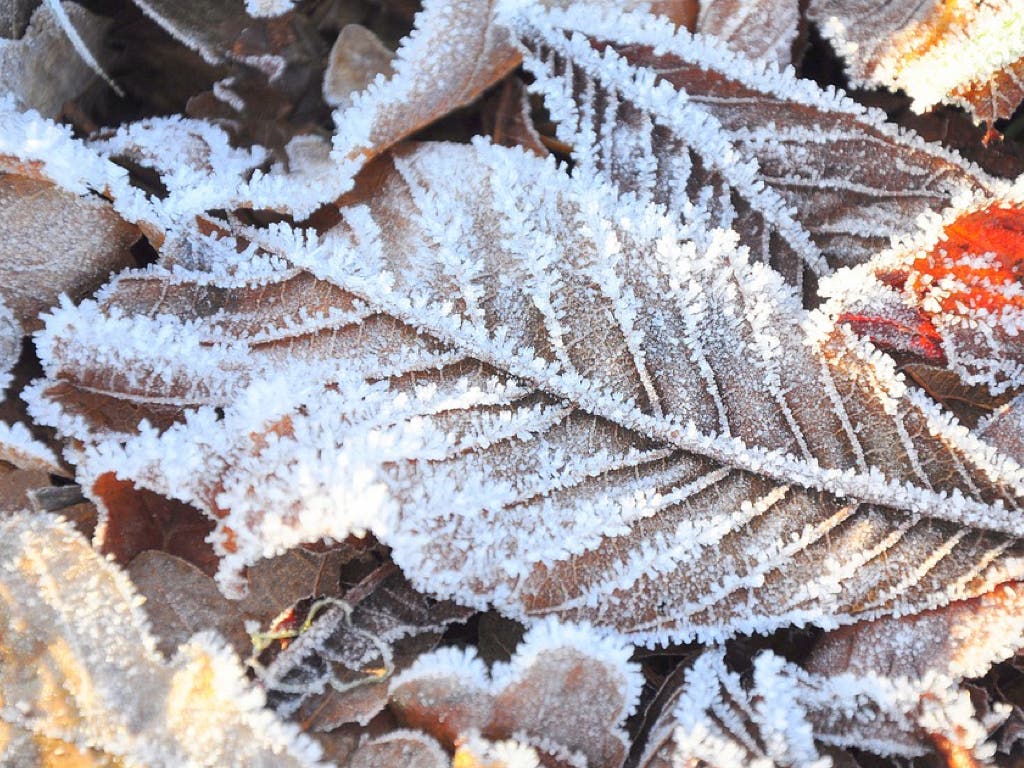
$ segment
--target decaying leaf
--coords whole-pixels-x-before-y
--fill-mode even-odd
[[[0,520],[0,656],[0,695],[4,703],[0,719],[44,737],[61,739],[80,749],[91,748],[127,763],[160,766],[247,764],[257,766],[318,766],[318,748],[294,727],[279,721],[263,707],[263,696],[246,681],[236,657],[212,634],[198,634],[168,661],[157,652],[135,592],[126,575],[94,553],[83,538],[52,515],[15,513]]]
[[[202,510],[213,518],[222,584],[238,590],[240,567],[306,542],[373,531],[418,589],[530,620],[549,613],[611,627],[642,643],[772,629],[792,622],[832,625],[895,611],[902,613],[976,595],[1018,577],[1019,466],[955,424],[895,375],[890,362],[819,313],[805,313],[791,290],[722,235],[690,238],[690,230],[584,176],[568,177],[550,161],[478,142],[475,146],[425,145],[375,168],[371,194],[340,210],[342,223],[318,239],[283,226],[246,234],[263,240],[264,250],[206,238],[194,242],[192,268],[172,263],[120,276],[99,299],[55,312],[38,344],[49,379],[30,394],[35,417],[83,443],[76,455],[80,482],[87,490],[108,471]]]
[[[1002,189],[1002,185],[954,154],[884,123],[884,116],[810,82],[736,54],[719,41],[678,30],[666,21],[643,15],[606,14],[595,8],[544,11],[528,6],[507,19],[528,47],[525,62],[559,127],[559,137],[573,147],[576,162],[599,171],[619,189],[656,202],[685,220],[735,229],[756,260],[773,265],[795,283],[805,265],[820,275],[835,267],[863,262],[888,243],[891,236],[914,231],[919,214],[943,209],[962,191]]]
[[[394,75],[392,64],[394,52],[387,48],[374,33],[361,25],[351,24],[342,29],[330,52],[323,87],[324,99],[330,106],[343,109],[350,107],[354,95],[364,90],[380,75],[387,79]]]
[[[880,0],[811,0],[808,12],[845,60],[853,84],[903,89],[913,99],[915,110],[925,111],[943,101],[965,107],[980,121],[986,121],[991,128],[996,118],[1009,117],[1024,98],[1024,12],[1015,0],[931,0],[887,2]]]
[[[447,648],[421,657],[411,668],[397,677],[391,685],[391,705],[403,722],[430,733],[450,748],[478,733],[492,740],[516,739],[562,759],[574,754],[582,755],[590,768],[618,768],[626,756],[628,743],[622,725],[635,708],[641,687],[639,671],[628,662],[629,650],[619,643],[598,638],[589,627],[563,625],[550,620],[533,627],[508,663],[496,663],[489,672],[473,652]]]
[[[11,93],[20,108],[36,110],[45,116],[54,118],[58,116],[64,103],[80,94],[96,75],[93,69],[78,56],[74,44],[58,20],[49,4],[43,3],[34,12],[24,35],[8,40],[0,38],[0,71],[3,77],[3,88]],[[89,12],[74,2],[61,3],[65,14],[87,48],[97,50],[109,22]]]
[[[810,673],[767,651],[754,658],[752,685],[744,688],[740,676],[726,667],[723,653],[712,649],[697,659],[683,684],[651,731],[640,768],[667,768],[680,765],[704,765],[714,768],[733,766],[823,768],[832,764],[818,745],[850,746],[881,755],[894,755],[906,758],[929,754],[941,743],[944,750],[969,758],[988,758],[994,748],[984,742],[989,729],[1007,714],[998,712],[984,722],[977,719],[968,693],[956,689],[947,678],[914,679],[871,672],[818,675]]]

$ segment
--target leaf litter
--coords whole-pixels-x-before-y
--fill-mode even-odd
[[[863,74],[828,2],[545,2],[238,2],[219,7],[146,1],[93,15],[74,3],[0,7],[1,98],[0,371],[8,400],[0,440],[7,675],[0,687],[4,760],[34,764],[62,751],[88,763],[382,765],[855,765],[864,753],[968,765],[1012,760],[1015,702],[992,682],[1020,647],[1021,500],[1018,189],[842,94],[794,76],[810,22],[837,44],[857,82],[918,83]],[[909,86],[915,109],[953,100],[990,125],[1014,110],[1014,46],[1009,42],[939,97]],[[953,10],[937,43],[903,68],[908,73],[946,67],[950,40],[981,38],[1020,19],[993,2],[974,14]],[[118,107],[88,62],[104,62],[119,81],[127,57],[143,62],[177,107],[155,110],[130,76]],[[810,651],[743,638],[812,626]],[[87,605],[62,597],[61,558],[74,558]],[[50,687],[26,677],[49,652],[61,658]],[[162,40],[151,52],[120,48],[130,10],[139,40]],[[202,74],[185,105],[171,66]],[[86,48],[57,80],[45,78],[46,62]],[[881,51],[880,20],[867,8],[857,19]],[[141,730],[157,704],[173,716]],[[91,543],[45,510],[66,512]],[[37,354],[43,377],[24,385]]]

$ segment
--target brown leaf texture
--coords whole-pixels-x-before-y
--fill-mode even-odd
[[[728,50],[722,42],[700,35],[692,36],[652,17],[604,15],[597,9],[589,13],[523,13],[508,20],[527,46],[525,62],[559,127],[559,137],[573,148],[575,162],[597,170],[620,190],[654,201],[685,220],[716,224],[728,222],[757,260],[768,263],[797,284],[804,266],[821,275],[836,267],[860,263],[888,244],[891,236],[914,231],[921,212],[943,210],[959,192],[1001,189],[1001,185],[956,155],[887,124],[882,113],[864,109],[847,98]]]
[[[114,272],[133,263],[129,247],[139,236],[138,230],[115,213],[107,201],[94,196],[78,196],[44,180],[8,173],[0,175],[0,265],[5,269],[5,279],[0,288],[0,297],[21,324],[26,333],[42,327],[36,316],[54,304],[62,292],[76,299],[100,286]]]
[[[926,111],[941,102],[963,106],[979,121],[987,122],[990,129],[997,118],[1009,117],[1024,98],[1024,42],[1024,16],[1019,5],[1011,0],[983,0],[979,2],[944,2],[940,0],[885,2],[878,0],[811,0],[808,13],[844,58],[853,84],[903,89],[913,100],[916,111]]]
[[[284,632],[286,645],[267,659],[258,647],[251,661],[275,711],[303,723],[304,729],[332,730],[347,722],[365,725],[388,703],[388,688],[393,674],[408,667],[420,654],[433,649],[448,625],[465,621],[472,612],[448,601],[437,602],[414,591],[398,572],[365,587],[359,584],[339,599],[317,597],[291,609],[279,624],[295,632]],[[371,591],[364,596],[355,594],[363,588]],[[245,600],[250,606],[254,602],[251,595]]]
[[[3,721],[44,738],[64,739],[78,749],[93,748],[111,759],[153,766],[244,763],[255,766],[317,766],[318,750],[309,740],[262,708],[262,698],[245,680],[237,659],[212,635],[197,635],[168,662],[156,650],[135,592],[126,576],[91,550],[85,540],[54,516],[14,513],[0,520],[0,656],[0,695],[5,703]]]
[[[932,672],[956,680],[984,675],[992,665],[1011,656],[1024,646],[1024,588],[1019,584],[1007,584],[977,598],[953,603],[938,609],[900,618],[890,617],[845,627],[825,635],[817,644],[806,664],[807,670],[820,674],[852,673],[923,678]]]
[[[0,70],[3,74],[4,88],[12,94],[20,108],[36,110],[46,117],[57,118],[65,102],[79,95],[94,78],[95,74],[76,52],[74,45],[55,17],[51,8],[45,2],[35,10],[23,36],[18,35],[12,40],[0,40]],[[64,10],[85,47],[92,51],[97,50],[110,21],[90,13],[76,3],[66,3]]]
[[[502,78],[519,64],[520,57],[507,31],[493,22],[495,0],[453,3],[442,0],[426,0],[415,21],[415,29],[403,42],[391,65],[390,77],[380,76],[366,90],[346,98],[349,103],[334,116],[338,131],[334,138],[334,151],[341,158],[355,162],[355,169],[396,142],[453,110],[472,102],[488,87]],[[333,96],[340,100],[342,93]]]
[[[1018,576],[1019,467],[967,433],[902,383],[882,356],[819,314],[803,312],[796,297],[768,269],[750,264],[728,236],[687,231],[592,179],[563,177],[552,163],[512,150],[481,144],[421,146],[367,172],[368,193],[340,211],[342,223],[315,241],[286,229],[251,233],[279,256],[208,238],[192,243],[192,268],[170,263],[116,279],[100,299],[55,315],[39,343],[48,379],[30,395],[36,417],[84,443],[76,458],[83,488],[111,470],[144,488],[191,503],[218,521],[213,537],[224,587],[240,588],[238,568],[305,542],[371,531],[392,548],[395,561],[421,590],[533,620],[548,613],[598,623],[645,643],[774,628],[794,622],[832,624],[896,611],[903,613],[977,595]]]
[[[508,664],[498,663],[489,671],[472,652],[447,648],[422,657],[391,684],[391,706],[404,723],[428,732],[450,748],[475,733],[494,741],[514,738],[560,758],[579,753],[592,768],[619,768],[627,754],[627,740],[621,724],[635,708],[640,688],[639,672],[627,663],[629,652],[616,642],[598,640],[590,629],[564,626],[548,621],[530,630]]]

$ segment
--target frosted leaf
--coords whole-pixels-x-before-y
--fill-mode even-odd
[[[771,264],[796,283],[805,264],[820,275],[837,266],[860,263],[888,244],[891,236],[912,231],[921,212],[945,208],[958,192],[1003,187],[953,153],[885,123],[885,116],[785,71],[730,51],[723,42],[675,29],[668,21],[637,14],[611,14],[586,6],[545,12],[533,6],[507,3],[506,19],[526,46],[525,66],[534,76],[562,139],[573,147],[575,162],[599,172],[619,189],[665,206],[672,214],[705,227],[728,227],[736,230],[756,260]]]
[[[979,121],[987,122],[990,129],[997,118],[1010,116],[1024,97],[1024,10],[1013,0],[986,0],[976,3],[951,3],[935,0],[888,2],[874,0],[811,0],[807,13],[845,59],[852,84],[903,90],[912,98],[915,111],[923,112],[942,102],[963,106]]]
[[[0,421],[0,461],[9,463],[21,469],[31,469],[54,474],[65,474],[51,448],[32,436],[27,427],[18,421],[11,425]]]
[[[12,95],[0,92],[0,173],[53,183],[55,187],[78,196],[88,204],[98,205],[93,193],[109,198],[114,211],[124,220],[138,225],[153,242],[160,243],[164,216],[141,191],[130,185],[127,171],[87,147],[84,142],[73,137],[69,128],[42,117],[34,110],[23,111],[16,105]]]
[[[247,26],[255,22],[246,11],[248,6],[259,5],[269,6],[280,5],[283,0],[245,0],[245,4],[240,0],[227,0],[223,2],[209,3],[198,0],[133,0],[144,12],[172,36],[201,55],[205,61],[211,64],[219,64],[233,57],[232,45]]]
[[[629,750],[623,723],[636,707],[642,682],[637,668],[628,662],[630,651],[620,643],[599,638],[590,627],[565,625],[549,620],[529,631],[509,662],[496,664],[489,672],[472,651],[447,648],[423,656],[391,683],[391,707],[402,722],[430,733],[449,746],[480,732],[492,739],[515,739],[562,758],[579,753],[592,768],[619,767]]]
[[[481,737],[477,734],[471,734],[461,740],[456,747],[452,763],[457,766],[467,764],[473,768],[540,768],[544,765],[536,749],[511,739],[497,742],[490,741]]]
[[[1024,327],[1024,293],[1021,288],[1020,248],[1024,245],[1024,199],[1021,188],[1017,186],[1003,197],[970,199],[927,221],[917,235],[884,252],[853,272],[841,273],[821,284],[819,294],[832,299],[824,310],[886,351],[950,368],[968,385],[985,385],[994,395],[1024,386],[1024,346],[1020,334]]]
[[[608,626],[642,643],[773,629],[793,622],[829,625],[892,612],[904,613],[983,593],[1024,569],[1017,542],[1021,470],[907,387],[882,355],[817,313],[807,313],[775,273],[749,261],[728,233],[699,233],[699,247],[675,221],[584,176],[568,177],[551,162],[480,142],[473,146],[425,145],[372,168],[365,196],[352,196],[338,226],[320,238],[281,227],[244,233],[262,242],[239,252],[233,240],[197,239],[192,262],[121,275],[99,299],[55,312],[37,344],[49,379],[29,393],[36,418],[80,442],[73,455],[86,490],[108,473],[196,506],[217,522],[213,535],[224,588],[240,590],[239,568],[307,541],[371,532],[392,549],[394,560],[420,590],[531,620],[549,613]]]
[[[782,67],[791,64],[793,56],[792,48],[797,36],[799,20],[799,3],[791,0],[701,0],[697,17],[696,32],[717,38],[750,59],[761,59],[776,62]]]
[[[875,673],[820,675],[810,673],[766,651],[754,659],[752,684],[746,688],[737,674],[727,669],[722,651],[712,650],[698,658],[652,728],[640,768],[662,768],[693,763],[716,768],[729,766],[825,768],[833,763],[819,751],[818,744],[852,747],[882,755],[909,758],[927,754],[937,748],[982,760],[991,755],[991,745],[984,744],[990,722],[977,720],[968,693],[956,690],[947,678],[912,679]]]
[[[991,417],[978,427],[979,435],[987,442],[1019,463],[1024,463],[1024,396],[1018,396],[991,415]]]
[[[347,97],[345,107],[335,113],[334,155],[352,174],[367,160],[427,124],[450,112],[475,100],[483,91],[517,66],[520,58],[505,29],[494,23],[493,14],[497,0],[452,3],[447,0],[426,0],[416,17],[414,30],[402,42],[388,70],[382,70],[366,90]]]
[[[371,593],[358,595],[360,584],[340,598],[325,599],[318,595],[283,614],[286,624],[304,626],[295,638],[288,637],[286,647],[268,652],[256,653],[250,662],[277,713],[304,723],[304,727],[328,731],[353,721],[365,725],[387,704],[390,675],[409,666],[418,654],[433,649],[448,625],[465,621],[473,612],[447,601],[437,602],[414,591],[401,575],[397,573],[370,587]]]
[[[133,263],[129,248],[139,237],[139,230],[120,217],[106,200],[92,195],[81,196],[41,179],[10,173],[0,173],[0,265],[6,276],[0,288],[0,296],[26,333],[39,328],[38,314],[56,303],[61,293],[80,298],[106,281],[110,274]]]
[[[380,75],[389,78],[394,74],[392,64],[394,53],[382,43],[372,31],[358,24],[350,24],[343,28],[337,38],[329,55],[327,68],[324,76],[323,93],[325,102],[333,107],[344,109],[350,107],[355,94],[364,90]]]
[[[922,678],[937,674],[955,680],[984,676],[991,666],[1011,656],[1024,646],[1024,591],[1019,584],[1007,584],[972,600],[954,602],[942,608],[902,617],[888,617],[843,628],[827,634],[817,643],[806,665],[809,670],[821,674],[849,673],[854,675],[875,673],[892,677]]]
[[[403,766],[409,768],[450,768],[451,764],[448,756],[435,740],[424,734],[414,731],[396,730],[372,739],[359,747],[346,763],[344,768],[385,768],[391,766]]]
[[[9,91],[21,109],[34,109],[49,117],[58,117],[65,102],[78,96],[94,78],[95,73],[76,53],[73,43],[55,16],[51,7],[44,3],[36,9],[21,39],[0,39],[0,75],[4,90]],[[97,50],[110,22],[71,2],[65,2],[60,5],[87,48]]]
[[[127,763],[155,766],[192,766],[239,763],[256,766],[318,766],[319,749],[293,726],[282,723],[263,707],[262,694],[248,683],[237,660],[214,635],[197,635],[168,661],[157,652],[135,592],[125,574],[93,552],[86,541],[53,515],[15,513],[0,521],[0,579],[3,585],[0,620],[0,690],[6,706],[0,716],[7,722],[45,736],[65,739],[79,748],[92,747]]]

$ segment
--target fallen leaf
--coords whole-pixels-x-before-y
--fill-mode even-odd
[[[107,201],[93,196],[80,196],[45,181],[9,173],[0,175],[0,260],[7,276],[0,288],[0,296],[27,333],[42,327],[37,315],[55,304],[62,292],[77,299],[97,288],[115,272],[134,263],[128,247],[139,238],[138,230],[115,213]]]
[[[819,745],[839,746],[907,759],[941,751],[983,761],[992,751],[985,741],[989,729],[1006,715],[1001,713],[983,723],[977,719],[969,695],[952,687],[948,678],[917,680],[875,673],[814,675],[767,651],[754,658],[752,682],[745,688],[739,675],[725,667],[723,651],[712,649],[699,657],[654,727],[638,765],[642,768],[658,768],[694,764],[715,768],[733,766],[823,768],[833,764]]]
[[[198,634],[168,661],[157,652],[135,592],[125,574],[91,550],[83,538],[54,516],[14,514],[0,520],[0,558],[3,562],[0,610],[0,690],[4,701],[17,704],[4,709],[3,721],[43,736],[63,738],[79,749],[92,748],[114,759],[154,766],[226,764],[317,766],[319,749],[293,726],[281,722],[263,708],[262,695],[246,681],[237,658],[212,635]]]
[[[985,0],[978,2],[932,0],[883,3],[872,0],[811,0],[807,11],[846,62],[852,84],[905,90],[912,98],[915,111],[924,112],[941,102],[962,106],[992,128],[996,119],[1010,116],[1024,98],[1021,80],[1024,75],[1024,15],[1013,0]]]
[[[797,37],[800,21],[799,2],[795,0],[700,0],[695,31],[721,40],[750,59],[761,59],[778,63],[782,67],[792,64],[793,54],[792,49]]]
[[[355,94],[364,90],[380,75],[387,79],[394,75],[393,65],[394,52],[387,48],[373,32],[359,24],[349,24],[342,29],[330,52],[323,85],[324,101],[332,107],[344,109],[350,107]]]
[[[550,621],[539,624],[528,632],[510,661],[487,669],[471,650],[442,649],[422,657],[391,684],[391,705],[403,722],[429,733],[450,748],[477,732],[492,740],[515,739],[561,758],[580,753],[591,768],[618,768],[626,757],[628,740],[621,726],[637,705],[641,683],[638,670],[629,663],[629,650],[617,642],[599,638],[591,629]]]
[[[892,612],[905,613],[980,594],[1017,576],[1019,467],[959,427],[895,375],[891,362],[819,313],[805,313],[794,293],[764,266],[750,265],[729,236],[700,234],[700,248],[675,223],[584,176],[569,178],[548,161],[479,142],[475,146],[425,145],[378,168],[368,195],[340,210],[342,223],[317,240],[284,227],[245,234],[262,239],[266,252],[237,250],[233,241],[196,240],[193,259],[204,253],[217,268],[156,267],[117,279],[102,301],[56,312],[38,344],[49,378],[28,395],[37,418],[84,442],[76,457],[79,481],[86,490],[110,471],[158,494],[183,499],[217,521],[213,537],[225,589],[241,589],[240,568],[305,542],[374,532],[415,586],[427,592],[530,621],[547,614],[601,623],[645,644],[773,629],[795,621],[832,625]],[[107,377],[104,388],[85,387],[98,369]],[[145,381],[123,372],[152,371]]]
[[[95,71],[78,55],[74,44],[48,4],[43,3],[35,10],[23,35],[12,35],[9,41],[0,36],[0,70],[3,74],[4,88],[12,94],[21,109],[34,109],[47,117],[58,118],[65,102],[78,96],[95,77]],[[64,11],[86,48],[96,52],[109,25],[109,21],[88,11],[76,2],[61,3]],[[0,26],[4,17],[0,12]],[[11,21],[17,25],[16,17]]]
[[[913,232],[921,212],[942,210],[959,194],[976,190],[1000,191],[1003,186],[954,154],[887,123],[881,113],[866,109],[842,95],[734,52],[716,39],[687,33],[651,16],[604,13],[599,9],[543,12],[529,6],[505,18],[527,46],[524,63],[558,127],[558,137],[573,147],[575,163],[596,171],[620,190],[655,202],[683,220],[734,228],[755,259],[772,265],[796,285],[805,266],[818,275],[867,260],[897,235]]]

